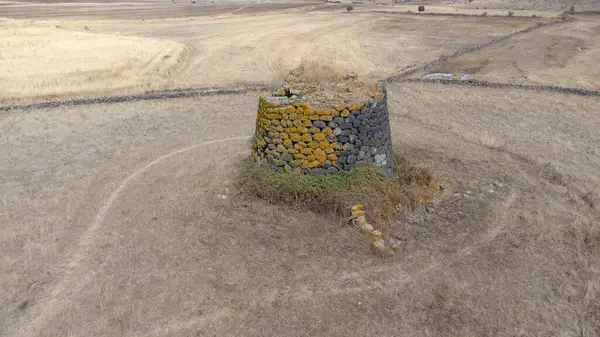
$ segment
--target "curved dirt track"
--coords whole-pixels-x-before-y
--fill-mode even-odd
[[[553,94],[504,89],[500,96],[495,89],[471,88],[465,98],[459,86],[447,90],[417,83],[390,86],[392,122],[395,148],[412,159],[433,168],[450,188],[436,203],[436,213],[415,214],[398,222],[407,241],[403,252],[390,261],[372,256],[364,239],[352,229],[306,211],[301,214],[238,197],[231,186],[237,162],[247,156],[249,143],[240,139],[252,134],[257,95],[234,95],[35,110],[30,113],[7,112],[0,115],[2,159],[3,212],[10,236],[2,238],[2,269],[9,277],[1,279],[2,319],[1,336],[40,336],[48,334],[70,336],[183,336],[346,335],[413,336],[480,335],[492,330],[506,335],[518,331],[531,334],[567,331],[578,323],[583,332],[594,332],[594,316],[587,316],[598,298],[596,274],[584,266],[597,264],[581,233],[599,215],[578,197],[587,184],[598,184],[592,172],[600,166],[598,153],[576,164],[565,159],[582,156],[568,144],[596,141],[592,128],[599,122],[593,112],[599,98],[581,96],[565,103],[588,113],[578,126],[566,124],[550,110],[543,119],[532,98],[551,103]],[[477,115],[484,106],[501,106],[508,97],[519,111],[496,109],[487,125],[499,125],[520,115],[531,129],[515,132],[491,127],[480,134],[469,134],[465,130],[482,128]],[[537,128],[547,128],[566,143],[554,144],[528,135]],[[564,175],[558,184],[543,167],[549,159]],[[493,149],[508,139],[513,145],[506,152]],[[444,123],[431,123],[440,116],[435,107],[444,107]],[[537,124],[552,116],[557,123]],[[230,187],[229,200],[218,199]],[[423,111],[423,97],[431,97]]]

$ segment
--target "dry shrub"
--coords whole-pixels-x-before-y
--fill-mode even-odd
[[[382,168],[367,164],[359,164],[355,169],[334,174],[309,174],[298,172],[277,172],[273,170],[266,164],[257,165],[253,160],[249,159],[245,162],[238,176],[238,187],[243,194],[261,198],[271,203],[285,205],[299,210],[306,209],[319,213],[343,216],[348,216],[351,205],[358,203],[365,205],[368,214],[375,221],[388,221],[395,213],[415,209],[420,202],[430,196],[431,192],[427,187],[432,181],[432,175],[428,170],[418,167],[399,156],[395,156],[395,172],[393,177],[388,178]]]

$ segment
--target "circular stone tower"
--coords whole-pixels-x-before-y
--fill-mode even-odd
[[[390,124],[387,103],[387,92],[385,82],[379,81],[370,84],[356,81],[356,75],[350,74],[343,80],[333,83],[313,85],[296,80],[291,83],[287,81],[284,87],[272,96],[260,97],[252,153],[257,162],[266,162],[275,170],[291,171],[297,168],[313,173],[337,173],[344,170],[350,170],[360,163],[369,163],[384,167],[389,177],[393,172],[393,165]]]

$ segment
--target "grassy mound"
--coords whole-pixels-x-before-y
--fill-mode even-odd
[[[395,213],[413,209],[432,194],[428,186],[432,181],[432,175],[428,170],[416,166],[400,156],[395,156],[395,175],[388,179],[383,169],[372,165],[364,164],[358,165],[355,169],[334,174],[306,174],[298,172],[276,172],[266,165],[257,165],[252,159],[245,162],[238,177],[238,186],[243,193],[261,198],[272,203],[285,205],[300,209],[307,209],[320,213],[348,216],[351,205],[358,203],[365,205],[371,218],[388,219]]]

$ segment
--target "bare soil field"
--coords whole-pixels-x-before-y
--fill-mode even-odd
[[[566,23],[556,26],[546,28],[532,34],[521,35],[477,52],[468,54],[462,57],[415,75],[419,76],[429,73],[451,73],[457,76],[468,74],[470,79],[479,80],[515,83],[551,85],[598,90],[600,89],[600,69],[597,65],[600,48],[600,16],[591,15],[589,16],[578,16],[576,21]]]
[[[112,94],[137,93],[146,91],[179,88],[224,86],[240,83],[246,83],[279,81],[288,70],[306,62],[326,63],[342,73],[352,71],[367,76],[383,78],[397,73],[402,69],[451,53],[462,46],[484,42],[494,37],[533,25],[538,22],[529,18],[514,19],[471,17],[403,17],[374,13],[342,14],[338,12],[314,11],[253,16],[245,15],[212,19],[192,18],[182,19],[114,21],[39,21],[9,20],[0,21],[0,68],[9,70],[0,74],[0,104],[25,103],[55,98],[90,97]]]
[[[2,306],[0,336],[183,336],[347,335],[408,336],[530,336],[567,335],[591,337],[600,333],[600,262],[600,233],[598,208],[592,208],[580,197],[598,184],[599,154],[596,149],[599,99],[523,91],[406,84],[390,88],[394,146],[400,153],[434,170],[449,189],[435,204],[435,213],[418,212],[398,220],[397,227],[407,241],[399,255],[388,260],[373,256],[356,230],[306,211],[299,213],[240,197],[231,187],[238,162],[248,155],[256,104],[255,95],[127,103],[0,114],[2,208],[0,302]],[[229,201],[216,198],[230,187]]]
[[[599,115],[600,98],[523,90],[415,83],[389,84],[390,119],[395,151],[430,170],[448,187],[434,200],[433,211],[421,210],[399,216],[392,229],[406,240],[393,258],[383,259],[371,253],[364,237],[341,220],[275,206],[239,194],[233,185],[240,161],[249,156],[259,93],[0,112],[0,336],[405,336],[409,337],[550,336],[600,336],[600,152]],[[346,14],[325,7],[266,14],[221,13],[222,17],[118,20],[24,20],[0,19],[0,105],[184,87],[231,86],[252,82],[272,82],[303,62],[317,62],[365,76],[384,77],[538,22],[530,18],[411,16],[364,12]],[[514,61],[540,83],[596,88],[592,66],[598,63],[596,19],[585,16],[577,21],[540,29],[466,56],[437,70],[457,71],[477,66],[489,49],[491,60],[473,78],[518,81],[507,64]]]

